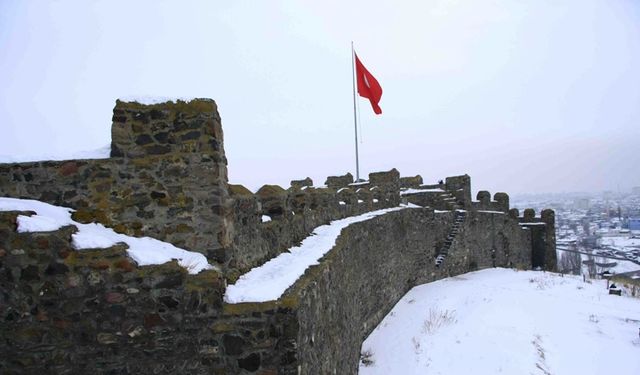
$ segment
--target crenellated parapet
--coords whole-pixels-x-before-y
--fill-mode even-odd
[[[335,220],[407,202],[439,210],[469,210],[509,212],[509,198],[506,193],[496,193],[492,200],[488,191],[479,191],[476,202],[471,201],[471,184],[469,175],[451,176],[436,184],[424,185],[421,176],[401,177],[397,170],[371,173],[367,181],[355,181],[350,173],[327,177],[324,187],[314,187],[311,178],[292,181],[288,189],[275,185],[265,185],[254,193],[239,185],[228,185],[222,128],[215,101],[207,99],[198,99],[187,102],[180,101],[146,105],[135,102],[117,101],[113,111],[112,140],[110,157],[105,159],[36,162],[0,165],[0,195],[29,198],[77,209],[74,218],[80,222],[99,222],[119,232],[137,236],[151,236],[190,250],[201,252],[230,273],[230,280],[236,274],[259,264],[294,245],[310,234],[314,228]]]
[[[494,194],[493,200],[491,199],[491,195],[489,191],[482,190],[477,193],[476,197],[477,201],[471,202],[472,208],[476,210],[491,211],[498,211],[507,213],[510,209],[509,204],[509,195],[503,192],[499,192]]]
[[[250,269],[277,255],[298,243],[312,232],[314,228],[337,220],[375,210],[396,206],[400,203],[399,188],[399,173],[396,169],[386,172],[371,173],[368,181],[354,182],[351,174],[327,177],[326,186],[314,187],[312,179],[293,180],[288,190],[276,185],[265,185],[254,194],[240,185],[229,185],[233,218],[233,245],[228,249],[224,257],[218,259],[228,271],[230,280],[234,280],[237,275]]]

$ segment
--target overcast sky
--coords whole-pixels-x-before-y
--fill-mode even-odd
[[[217,101],[223,122],[230,181],[243,184],[253,190],[265,183],[277,183],[287,187],[290,180],[309,176],[320,186],[328,175],[355,173],[350,41],[354,41],[360,59],[383,85],[382,116],[375,116],[366,100],[359,99],[362,124],[361,167],[363,174],[395,167],[404,175],[421,174],[427,184],[450,175],[470,174],[474,190],[506,191],[510,193],[615,190],[640,186],[640,1],[628,0],[547,0],[295,1],[178,1],[0,0],[0,154],[34,159],[46,154],[69,155],[74,152],[99,148],[110,142],[111,113],[117,97],[139,95],[211,97]]]

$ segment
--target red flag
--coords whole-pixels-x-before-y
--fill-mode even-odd
[[[357,87],[358,93],[361,97],[368,98],[371,104],[373,109],[376,114],[381,114],[382,111],[378,104],[382,95],[382,88],[376,79],[364,66],[354,51],[355,57],[356,71]]]

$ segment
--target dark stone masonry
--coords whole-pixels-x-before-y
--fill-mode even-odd
[[[0,196],[33,199],[76,209],[73,218],[79,222],[98,222],[128,235],[153,237],[205,255],[216,268],[192,276],[175,261],[160,265],[139,267],[127,254],[125,243],[106,249],[75,250],[70,243],[74,225],[49,232],[17,233],[17,217],[33,212],[0,212],[0,373],[117,374],[357,374],[361,343],[406,292],[416,285],[483,268],[500,267],[555,269],[555,216],[552,210],[544,210],[538,218],[533,210],[510,210],[508,194],[480,191],[472,202],[470,179],[468,175],[448,177],[439,184],[424,185],[421,176],[401,177],[397,170],[369,174],[369,181],[355,182],[351,174],[328,177],[323,187],[316,187],[310,178],[292,181],[288,188],[267,184],[254,193],[242,186],[228,183],[221,122],[215,102],[207,98],[150,105],[117,101],[113,113],[111,158],[96,160],[79,160],[0,164]],[[240,275],[300,243],[314,228],[338,219],[405,203],[420,206],[396,211],[344,228],[333,249],[286,291],[279,301],[229,304],[222,300],[227,284],[235,282]]]

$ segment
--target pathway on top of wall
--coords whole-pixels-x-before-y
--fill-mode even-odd
[[[292,247],[286,252],[253,269],[240,277],[236,283],[227,287],[224,299],[228,303],[257,302],[265,302],[279,299],[287,289],[297,281],[304,273],[307,268],[318,263],[321,258],[335,246],[338,237],[343,229],[354,223],[362,222],[387,213],[408,208],[423,208],[419,206],[409,204],[400,206],[368,212],[364,214],[333,221],[329,224],[320,226],[314,229],[311,235],[304,239],[300,245]]]

